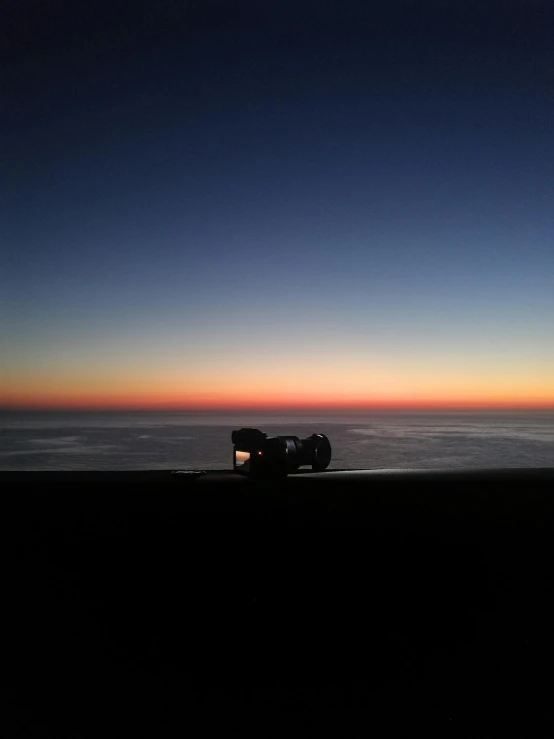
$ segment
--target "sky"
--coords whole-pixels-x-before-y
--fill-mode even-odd
[[[186,2],[179,0],[69,3],[4,2],[0,17],[2,84],[0,235],[0,406],[7,408],[394,408],[554,408],[554,6],[550,1],[392,0],[388,2]]]

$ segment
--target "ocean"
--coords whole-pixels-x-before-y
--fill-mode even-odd
[[[488,413],[376,413],[361,415],[227,415],[181,413],[98,412],[92,413],[63,412],[21,413],[4,412],[0,416],[0,470],[92,470],[229,469],[232,465],[231,430],[245,426],[255,426],[271,434],[293,434],[302,437],[315,432],[325,433],[331,441],[333,453],[330,469],[389,468],[449,468],[554,467],[554,412]]]

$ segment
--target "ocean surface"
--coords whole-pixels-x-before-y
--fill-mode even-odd
[[[339,415],[285,416],[191,414],[187,413],[107,413],[0,413],[0,470],[66,470],[229,469],[232,465],[231,430],[245,426],[256,426],[271,434],[293,434],[301,437],[316,432],[327,434],[332,444],[333,456],[330,468],[443,468],[554,467],[554,412],[523,413],[382,413],[343,416]]]

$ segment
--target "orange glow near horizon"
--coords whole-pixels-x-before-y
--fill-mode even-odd
[[[0,385],[0,409],[48,409],[216,411],[285,411],[457,410],[486,409],[554,410],[554,380],[546,363],[498,367],[496,362],[467,361],[412,359],[410,363],[369,360],[355,362],[351,357],[300,358],[285,364],[261,357],[259,362],[238,364],[222,359],[207,366],[191,366],[184,362],[157,362],[120,365],[112,369],[99,362],[79,363],[62,369],[56,365],[37,367],[23,366]]]
[[[507,397],[487,395],[409,397],[393,396],[348,398],[327,396],[319,398],[288,394],[273,395],[273,397],[254,397],[246,395],[218,394],[171,395],[160,393],[126,395],[121,393],[115,394],[76,393],[56,394],[42,393],[26,394],[15,393],[0,397],[0,407],[6,410],[149,410],[210,412],[221,411],[331,411],[389,411],[506,410],[554,410],[554,398],[537,396]]]

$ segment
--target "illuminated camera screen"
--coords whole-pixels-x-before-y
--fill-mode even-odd
[[[235,450],[235,468],[241,468],[246,470],[249,468],[250,458],[251,457],[250,452],[245,451]]]

